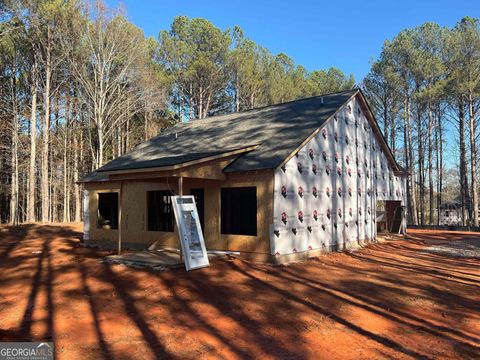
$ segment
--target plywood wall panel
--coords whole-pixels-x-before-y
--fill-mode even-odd
[[[190,189],[197,188],[204,189],[205,200],[204,236],[206,243],[207,249],[242,251],[247,252],[270,253],[270,230],[273,220],[273,170],[233,174],[226,175],[224,181],[184,178],[184,194],[190,194]],[[178,193],[176,178],[170,178],[167,182],[164,177],[157,182],[151,180],[147,182],[139,180],[122,180],[122,243],[127,244],[148,245],[157,241],[159,246],[179,248],[179,243],[176,227],[173,232],[167,232],[147,231],[147,191],[162,190],[171,190],[173,195]],[[220,235],[220,192],[222,187],[239,187],[242,186],[257,186],[257,236],[229,235]],[[118,239],[118,230],[97,229],[98,192],[120,191],[120,181],[104,183],[90,183],[85,186],[90,195],[90,240],[97,241],[116,243]]]

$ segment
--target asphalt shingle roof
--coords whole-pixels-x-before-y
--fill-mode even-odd
[[[174,126],[138,146],[128,153],[113,160],[96,171],[100,172],[137,169],[175,165],[250,146],[259,145],[254,150],[239,155],[237,159],[226,168],[224,172],[233,172],[276,168],[349,99],[359,90],[350,90],[343,92],[313,97],[222,116],[215,116],[200,120],[194,120]]]

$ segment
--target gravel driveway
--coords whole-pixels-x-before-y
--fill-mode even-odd
[[[429,253],[435,253],[453,257],[467,258],[471,258],[480,259],[480,233],[478,239],[469,239],[453,241],[448,243],[436,244],[429,247],[422,252]]]

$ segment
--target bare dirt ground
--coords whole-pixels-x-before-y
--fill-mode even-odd
[[[480,358],[480,259],[462,258],[426,250],[430,247],[460,241],[480,246],[479,234],[454,232],[410,231],[410,241],[393,241],[372,245],[358,252],[338,253],[283,267],[277,267],[230,259],[220,260],[208,268],[188,273],[181,269],[164,272],[152,272],[103,263],[99,259],[108,253],[80,247],[80,224],[75,225],[0,227],[0,341],[54,340],[57,359],[139,359],[162,358],[195,359],[203,358],[362,359],[457,359]]]

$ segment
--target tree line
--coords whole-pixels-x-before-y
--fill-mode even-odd
[[[132,24],[121,10],[108,8],[101,0],[93,3],[80,0],[2,0],[0,7],[0,221],[14,223],[41,221],[80,221],[82,212],[81,187],[77,182],[80,176],[93,170],[175,123],[297,99],[352,88],[355,83],[354,78],[335,68],[324,70],[308,71],[285,54],[274,54],[245,36],[239,26],[224,31],[202,18],[175,17],[169,30],[160,31],[158,37],[146,37],[141,29]]]
[[[372,65],[370,72],[362,82],[362,86],[369,99],[389,145],[410,175],[407,182],[407,205],[410,224],[438,224],[441,204],[449,200],[459,204],[463,225],[478,225],[478,121],[480,102],[480,28],[478,19],[464,17],[453,28],[442,27],[434,23],[426,23],[418,27],[401,31],[398,35],[384,43],[380,56]],[[448,141],[454,148],[446,153],[445,145]],[[454,182],[450,181],[452,173],[454,171]]]
[[[176,123],[353,88],[356,80],[336,68],[309,71],[285,54],[275,54],[248,38],[239,26],[224,30],[201,18],[176,17],[168,30],[160,31],[158,37],[146,37],[141,29],[129,22],[122,10],[109,8],[99,1],[92,3],[79,0],[6,0],[0,4],[0,222],[65,221],[80,220],[82,207],[80,177]],[[480,102],[480,20],[466,17],[450,28],[431,23],[404,30],[383,44],[381,53],[360,85],[367,96],[389,146],[409,175],[407,182],[407,207],[410,224],[438,224],[441,205],[448,200],[460,203],[463,224],[478,225],[478,121]]]

